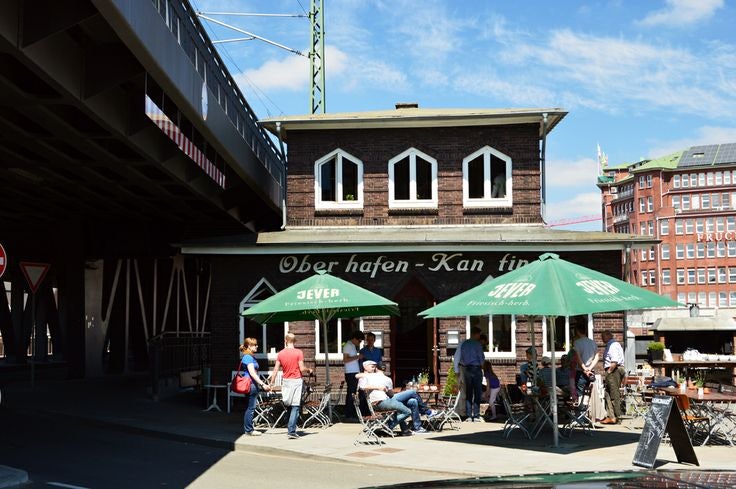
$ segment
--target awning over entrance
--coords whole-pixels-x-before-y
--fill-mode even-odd
[[[696,317],[674,318],[660,318],[655,321],[654,325],[651,329],[659,332],[674,331],[736,331],[736,322],[733,318],[726,316],[714,316],[712,317]]]

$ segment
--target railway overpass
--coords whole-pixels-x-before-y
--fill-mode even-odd
[[[0,294],[0,376],[27,369],[27,351],[33,351],[39,376],[63,364],[64,375],[77,376],[147,369],[149,347],[153,340],[173,331],[196,336],[205,332],[209,267],[202,261],[175,256],[172,244],[188,239],[275,229],[281,225],[284,195],[285,161],[278,147],[258,125],[256,117],[225,66],[187,0],[10,0],[0,3],[0,242],[8,253],[3,281],[6,294]],[[34,295],[21,270],[21,261],[49,265],[48,273]]]

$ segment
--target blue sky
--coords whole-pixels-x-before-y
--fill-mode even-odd
[[[595,185],[597,143],[613,165],[661,156],[692,145],[736,142],[736,6],[732,0],[568,1],[354,0],[325,0],[326,94],[328,112],[390,109],[397,102],[418,102],[423,108],[495,108],[562,107],[570,113],[548,138],[547,220],[552,221],[599,213],[600,193]],[[218,45],[222,55],[258,117],[309,113],[309,71],[307,59],[256,40]],[[229,15],[217,19],[303,52],[309,51],[309,22],[304,18],[241,17]],[[311,7],[308,0],[191,0],[196,9],[207,12],[291,13],[302,14]],[[213,40],[243,36],[203,20]],[[565,227],[569,229],[600,229],[600,221]]]

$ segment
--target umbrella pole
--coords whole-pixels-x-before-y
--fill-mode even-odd
[[[323,348],[325,363],[326,372],[326,376],[325,385],[330,385],[330,371],[328,347],[327,336],[327,323],[324,319],[318,319],[318,323],[320,323],[323,335]],[[328,411],[330,422],[332,419],[332,405],[331,401],[328,405]]]
[[[556,380],[555,337],[555,326],[556,316],[548,316],[548,324],[551,324],[550,332],[551,346],[551,358],[552,380],[552,384],[550,394],[550,399],[552,415],[553,429],[553,445],[556,449],[559,445],[558,413],[557,407]]]

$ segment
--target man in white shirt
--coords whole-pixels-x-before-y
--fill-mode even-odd
[[[357,391],[358,383],[356,376],[360,371],[359,364],[359,360],[360,356],[358,350],[359,347],[364,338],[363,332],[359,330],[355,330],[351,334],[349,339],[343,347],[343,357],[347,390],[345,405],[345,416],[347,420],[358,420],[353,401],[353,396],[358,395]],[[361,397],[361,406],[365,402]]]
[[[606,330],[602,332],[602,338],[606,345],[604,356],[604,361],[605,377],[604,382],[606,394],[606,401],[607,417],[600,422],[603,424],[616,424],[621,422],[621,406],[620,389],[621,383],[625,374],[623,366],[624,360],[624,352],[622,347],[614,338],[610,330]]]
[[[382,371],[378,371],[376,361],[368,360],[363,363],[364,372],[359,374],[358,385],[361,391],[367,393],[368,397],[368,402],[372,404],[377,411],[395,411],[393,421],[389,424],[392,429],[398,424],[403,435],[411,435],[412,433],[409,429],[405,420],[412,415],[412,410],[393,395],[393,384],[391,378],[385,375]]]

